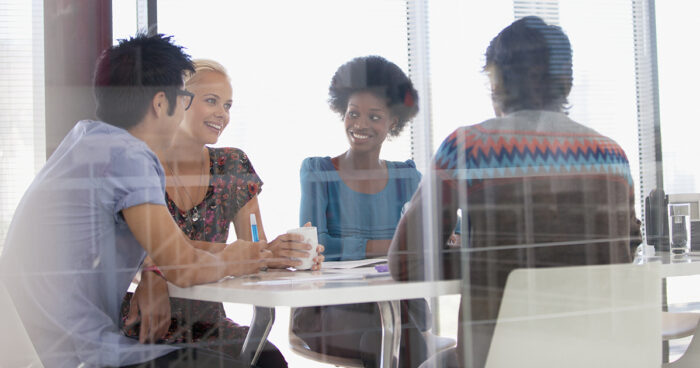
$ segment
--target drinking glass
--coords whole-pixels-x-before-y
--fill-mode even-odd
[[[670,250],[673,255],[683,256],[688,254],[690,250],[691,239],[690,222],[690,203],[681,203],[679,204],[668,204],[669,226]]]

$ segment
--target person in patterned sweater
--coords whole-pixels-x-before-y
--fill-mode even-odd
[[[229,113],[232,103],[232,90],[229,78],[224,67],[215,61],[202,59],[193,61],[195,72],[185,76],[185,87],[194,93],[193,101],[176,133],[171,146],[166,152],[157,152],[166,173],[166,204],[171,215],[180,228],[190,239],[209,242],[206,250],[218,252],[212,245],[218,243],[224,246],[228,237],[230,224],[233,223],[237,238],[251,240],[250,214],[256,215],[260,240],[266,240],[257,198],[263,184],[245,153],[238,148],[212,148],[205,145],[216,143],[229,121]],[[172,298],[168,299],[167,286],[162,278],[147,278],[148,282],[140,282],[135,294],[127,294],[122,305],[123,332],[128,336],[144,340],[146,334],[154,336],[158,342],[171,344],[194,343],[198,346],[219,350],[230,356],[238,356],[249,327],[240,326],[226,316],[222,303]],[[270,242],[267,248],[278,261],[269,265],[282,268],[299,265],[301,261],[290,259],[306,257],[291,241],[295,235],[285,234]],[[287,367],[285,359],[275,346],[267,342],[257,362],[258,367]],[[323,259],[321,244],[311,269],[318,270]],[[154,311],[144,314],[144,309]],[[144,327],[144,320],[150,322]]]
[[[467,346],[460,332],[457,347],[433,358],[437,366],[458,367],[469,358],[475,367],[485,366],[506,279],[511,270],[518,268],[617,263],[631,262],[631,245],[639,242],[639,223],[635,216],[633,183],[627,158],[623,150],[615,141],[569,118],[566,113],[567,97],[572,87],[572,52],[568,38],[559,27],[545,24],[539,17],[526,17],[513,23],[498,34],[487,47],[485,71],[491,82],[493,107],[496,117],[475,125],[460,127],[445,138],[432,160],[433,172],[425,176],[405,215],[400,222],[390,248],[389,256],[391,275],[400,280],[423,279],[423,232],[430,228],[422,214],[427,201],[434,201],[437,227],[432,229],[438,244],[444,244],[456,221],[455,211],[460,208],[464,214],[463,247],[469,248],[469,299],[471,315],[459,315],[460,323],[471,321],[471,346]],[[442,278],[460,278],[460,246],[433,248],[440,262]],[[465,357],[468,348],[473,354]]]

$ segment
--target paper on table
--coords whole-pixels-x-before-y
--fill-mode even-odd
[[[296,284],[310,282],[326,281],[345,280],[354,280],[363,279],[366,275],[358,273],[349,273],[330,274],[319,274],[288,277],[282,277],[277,279],[256,281],[247,283],[243,285],[275,285]]]
[[[249,282],[244,283],[244,285],[273,285],[296,284],[311,282],[317,282],[322,281],[324,282],[356,280],[372,278],[381,278],[383,277],[390,278],[389,272],[378,272],[375,268],[367,267],[358,267],[360,268],[331,269],[313,272],[294,272],[294,274],[286,276],[282,274],[275,278],[267,280],[253,279]]]
[[[368,259],[357,260],[347,261],[328,261],[322,263],[322,269],[347,269],[368,266],[387,262],[387,258],[372,258]]]

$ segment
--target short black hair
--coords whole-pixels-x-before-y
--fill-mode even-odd
[[[571,89],[573,77],[572,66],[572,51],[569,39],[560,27],[546,24],[540,17],[528,16],[514,22],[499,33],[490,43],[486,51],[486,63],[484,70],[491,74],[494,85],[492,92],[492,101],[505,113],[526,109],[539,109],[563,111],[568,103],[567,97]]]
[[[173,115],[177,101],[177,90],[183,87],[183,72],[188,71],[195,71],[189,55],[185,54],[182,47],[174,44],[171,36],[138,34],[132,38],[119,40],[119,44],[104,50],[97,62],[94,79],[94,92],[97,105],[96,114],[99,119],[109,124],[127,129],[137,124],[143,119],[152,100],[157,93],[164,92],[169,103],[168,115]]]
[[[332,110],[344,117],[351,95],[360,92],[369,92],[379,98],[386,100],[387,106],[399,122],[388,132],[392,136],[398,136],[407,122],[418,113],[418,94],[408,76],[395,64],[380,56],[371,55],[352,59],[339,67],[332,78],[329,88],[329,104]]]

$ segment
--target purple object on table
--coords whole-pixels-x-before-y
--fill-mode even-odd
[[[388,264],[379,264],[381,265],[377,265],[374,267],[377,272],[387,272],[389,271],[388,266]]]

